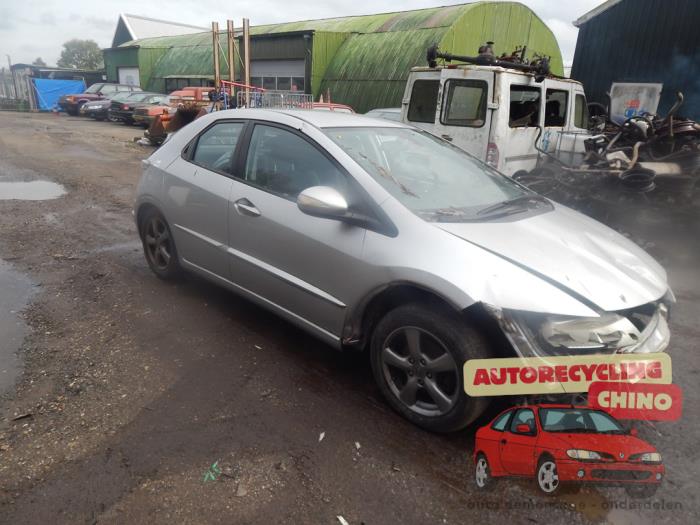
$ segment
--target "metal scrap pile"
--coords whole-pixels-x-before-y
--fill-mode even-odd
[[[586,154],[580,167],[570,169],[574,171],[599,172],[617,175],[623,184],[630,189],[644,192],[654,189],[656,176],[697,177],[700,173],[700,123],[676,115],[683,102],[683,94],[677,93],[677,101],[665,117],[648,114],[638,115],[627,119],[619,125],[604,117],[598,117],[594,128],[597,134],[586,140]]]

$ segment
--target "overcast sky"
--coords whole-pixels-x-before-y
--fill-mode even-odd
[[[62,43],[72,38],[93,39],[103,48],[111,45],[119,13],[128,13],[207,27],[215,20],[224,25],[227,18],[235,19],[237,27],[242,17],[247,16],[251,21],[251,25],[351,15],[368,14],[439,6],[464,2],[445,0],[326,0],[322,2],[291,2],[287,0],[240,0],[235,2],[223,0],[117,0],[0,0],[0,63],[5,66],[8,53],[14,63],[29,63],[41,56],[47,64],[54,65],[60,54]],[[565,64],[571,64],[578,30],[570,22],[600,4],[604,0],[520,0],[535,11],[550,27],[559,41]]]

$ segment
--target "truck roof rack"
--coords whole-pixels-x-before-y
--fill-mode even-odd
[[[430,46],[427,51],[426,57],[429,67],[433,68],[437,67],[437,59],[443,59],[448,62],[455,60],[471,64],[486,66],[494,66],[513,69],[534,74],[537,82],[543,81],[546,76],[551,75],[549,63],[551,57],[543,56],[536,56],[532,61],[527,61],[524,57],[526,47],[517,50],[509,57],[503,56],[499,58],[494,55],[492,46],[494,42],[488,42],[484,45],[479,47],[479,55],[474,57],[457,55],[446,53],[440,51],[437,44]]]

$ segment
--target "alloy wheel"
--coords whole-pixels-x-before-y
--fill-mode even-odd
[[[556,465],[553,461],[547,460],[542,462],[538,471],[538,484],[542,491],[546,493],[551,493],[555,491],[559,485],[559,480]]]
[[[484,456],[480,456],[477,461],[475,469],[475,480],[477,487],[481,488],[485,488],[489,480],[488,464],[486,459]]]
[[[381,361],[384,378],[391,391],[409,410],[424,416],[441,416],[450,412],[457,402],[460,394],[459,367],[454,358],[443,343],[434,335],[424,329],[412,326],[405,326],[395,330],[386,338],[381,351]]]
[[[147,254],[151,263],[159,270],[166,270],[170,262],[172,251],[170,233],[165,223],[162,218],[155,216],[150,219],[145,228],[144,240]]]

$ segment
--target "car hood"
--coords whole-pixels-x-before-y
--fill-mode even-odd
[[[438,227],[509,261],[557,285],[571,294],[581,296],[601,309],[608,311],[622,310],[657,300],[665,294],[668,288],[665,271],[655,260],[630,240],[598,222],[563,206],[555,204],[552,211],[520,219],[514,215],[506,222],[434,223]]]
[[[589,450],[608,453],[614,456],[617,460],[628,459],[630,455],[635,454],[649,452],[656,452],[655,448],[643,440],[631,435],[599,434],[549,433],[550,436],[554,436],[563,448]],[[620,453],[624,456],[620,458]]]

